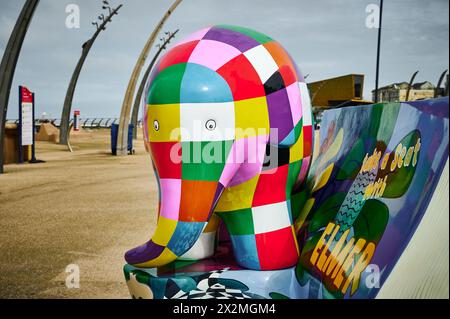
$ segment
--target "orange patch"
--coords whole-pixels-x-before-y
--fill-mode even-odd
[[[179,221],[186,222],[205,222],[207,221],[213,204],[214,198],[218,184],[217,182],[182,180],[181,199]]]

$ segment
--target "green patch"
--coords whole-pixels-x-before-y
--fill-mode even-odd
[[[182,142],[182,179],[187,180],[216,181],[220,179],[222,173],[233,143],[233,141],[218,141],[216,142]]]
[[[308,198],[306,192],[302,192],[291,195],[291,201],[290,199],[292,217],[293,221],[296,221],[300,215],[301,212]]]
[[[219,217],[221,217],[227,227],[227,228],[231,235],[251,235],[255,233],[254,229],[252,213],[251,207],[246,209],[239,210],[228,212],[221,212],[217,213]]]
[[[187,63],[181,63],[169,67],[160,72],[153,81],[149,92],[147,100],[148,104],[158,105],[159,104],[180,104],[181,85],[186,68]]]
[[[288,200],[291,196],[291,192],[297,181],[298,176],[299,176],[302,165],[302,160],[289,164],[289,168],[288,173],[286,187],[286,197]]]

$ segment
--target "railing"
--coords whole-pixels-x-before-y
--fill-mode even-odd
[[[79,119],[82,128],[96,129],[105,128],[110,128],[114,124],[118,124],[119,120],[118,118],[87,118],[83,119]],[[61,120],[59,119],[48,119],[44,120],[40,119],[35,119],[35,125],[40,125],[43,123],[50,123],[59,128]],[[18,124],[20,120],[7,120],[7,124]],[[142,127],[142,119],[138,123],[138,127]],[[74,119],[72,119],[69,124],[72,125]]]

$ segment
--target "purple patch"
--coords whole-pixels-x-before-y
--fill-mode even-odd
[[[283,89],[278,91],[267,96],[267,100],[269,113],[270,125],[271,130],[274,129],[278,129],[278,141],[279,143],[285,139],[294,128],[293,123],[289,98],[286,89]]]
[[[217,187],[215,195],[214,194],[214,199],[213,204],[209,213],[208,220],[210,219],[215,209],[221,195],[222,195],[224,188],[224,186],[219,182]]]
[[[230,30],[218,28],[212,28],[205,36],[203,39],[208,40],[213,40],[225,43],[230,45],[236,48],[242,52],[245,52],[261,44],[257,42],[257,41],[241,33]]]
[[[138,264],[147,262],[156,258],[164,251],[165,247],[158,245],[151,241],[150,241],[145,244],[141,246],[135,248],[129,251],[125,255],[125,260],[130,264]]]

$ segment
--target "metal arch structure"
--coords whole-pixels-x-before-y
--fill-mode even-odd
[[[128,133],[130,121],[130,117],[131,109],[138,79],[150,51],[158,34],[161,30],[167,20],[183,0],[175,0],[175,1],[163,17],[148,39],[141,53],[133,70],[125,95],[121,111],[119,125],[117,147],[117,156],[126,156],[128,152]]]
[[[62,112],[60,128],[60,139],[59,144],[64,145],[68,145],[69,136],[70,130],[70,116],[74,94],[78,80],[80,74],[85,61],[95,41],[101,32],[104,30],[107,23],[111,22],[113,16],[118,14],[118,12],[123,5],[121,3],[117,8],[111,11],[108,17],[103,18],[103,23],[99,26],[97,26],[97,29],[93,36],[86,42],[82,45],[82,54],[78,62],[73,74],[67,91],[63,108]]]
[[[17,63],[21,51],[22,45],[35,11],[39,3],[39,0],[27,0],[23,7],[9,40],[0,65],[0,174],[4,173],[4,154],[3,154],[5,131],[6,118],[10,92]]]
[[[420,71],[416,71],[412,76],[408,85],[408,87],[405,100],[406,102],[409,101],[410,94],[414,81],[416,77],[419,72]]]
[[[145,88],[146,82],[157,60],[161,53],[165,50],[167,46],[179,31],[179,28],[174,32],[169,34],[168,38],[159,48],[157,52],[148,67],[142,79],[138,90],[135,99],[132,113],[131,122],[133,125],[133,138],[136,139],[137,137],[137,133],[138,119],[140,107],[141,98]]]

